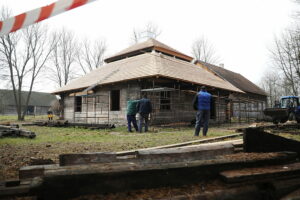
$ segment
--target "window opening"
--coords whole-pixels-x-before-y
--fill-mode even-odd
[[[111,111],[119,111],[120,109],[120,90],[112,90],[111,93]]]
[[[75,99],[75,112],[82,112],[82,97],[80,96],[76,96]]]
[[[171,110],[171,95],[170,91],[163,91],[165,92],[160,92],[160,110]]]

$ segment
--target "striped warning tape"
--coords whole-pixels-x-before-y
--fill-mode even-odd
[[[13,32],[25,27],[33,24],[39,22],[48,18],[59,14],[75,8],[91,2],[96,1],[97,0],[60,0],[58,1],[53,3],[49,5],[29,11],[30,12],[23,13],[14,17],[9,18],[3,21],[0,21],[0,36],[2,36],[11,32]]]

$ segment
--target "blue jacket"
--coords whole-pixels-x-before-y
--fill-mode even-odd
[[[151,103],[149,99],[144,98],[142,99],[138,102],[136,106],[137,110],[138,113],[143,114],[148,114],[152,112],[152,107]]]
[[[211,94],[207,92],[203,91],[201,91],[195,96],[193,104],[194,105],[194,109],[197,110],[210,110],[211,100]]]

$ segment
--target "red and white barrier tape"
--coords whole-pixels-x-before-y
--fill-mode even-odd
[[[0,37],[11,32],[13,32],[25,27],[41,21],[51,17],[67,11],[86,4],[97,0],[60,0],[58,1],[53,3],[49,5],[29,11],[30,12],[23,13],[14,17],[9,18],[3,21],[0,21]]]

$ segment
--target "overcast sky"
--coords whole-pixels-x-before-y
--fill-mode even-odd
[[[275,35],[279,35],[284,29],[292,25],[294,20],[292,16],[297,8],[292,0],[175,0],[99,0],[97,1],[54,17],[43,22],[49,25],[50,29],[54,29],[62,27],[72,30],[79,37],[88,37],[92,39],[100,38],[105,39],[108,47],[108,55],[111,55],[129,46],[132,33],[134,28],[141,28],[150,22],[155,24],[161,29],[162,33],[157,39],[162,42],[188,55],[191,55],[191,45],[197,38],[203,35],[213,44],[221,58],[221,62],[225,64],[225,68],[240,73],[252,81],[258,83],[263,73],[270,66],[268,48],[271,48]],[[4,5],[10,7],[15,15],[53,2],[56,0],[0,0],[0,6]],[[54,84],[50,87],[36,87],[36,90],[43,91],[50,91],[54,88]]]

